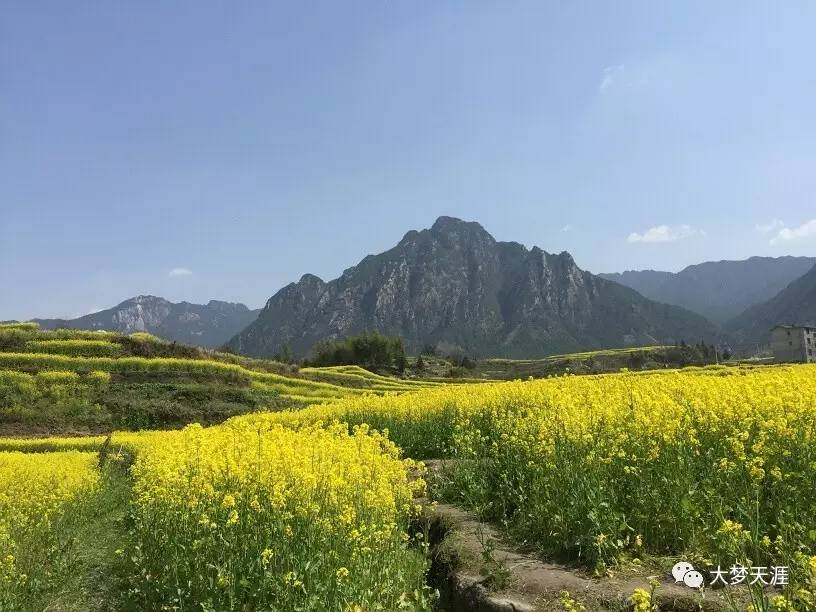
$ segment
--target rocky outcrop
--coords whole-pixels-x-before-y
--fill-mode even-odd
[[[95,330],[99,329],[127,333],[146,331],[166,339],[204,347],[219,347],[254,320],[259,311],[247,309],[246,305],[213,300],[205,305],[185,302],[173,303],[160,297],[150,296],[138,296],[127,300],[112,308],[71,320],[55,319],[37,319],[43,329],[63,328]]]
[[[403,336],[410,351],[431,344],[480,356],[529,357],[576,350],[710,338],[716,333],[712,325],[701,317],[677,307],[655,303],[631,289],[580,270],[569,253],[550,254],[536,247],[529,249],[514,242],[498,242],[478,224],[441,216],[429,230],[408,232],[394,248],[378,255],[370,255],[329,283],[308,274],[274,294],[254,322],[230,341],[229,348],[254,356],[271,356],[287,345],[296,355],[305,356],[316,342],[373,330]]]

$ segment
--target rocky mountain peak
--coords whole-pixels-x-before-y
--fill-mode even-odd
[[[241,312],[249,311],[249,308],[245,304],[219,300],[210,300],[205,306],[215,311],[224,312],[236,311]]]
[[[696,340],[714,333],[713,327],[702,318],[680,309],[649,301],[632,290],[598,278],[579,269],[569,253],[549,254],[536,247],[530,250],[517,243],[497,242],[480,224],[443,215],[428,230],[408,231],[397,246],[377,255],[369,255],[328,283],[308,274],[271,296],[257,320],[229,343],[232,349],[258,356],[271,356],[287,345],[298,355],[306,355],[316,342],[372,330],[404,337],[410,351],[429,343],[458,347],[473,354],[500,356],[534,356],[566,351],[688,338]]]
[[[139,305],[146,306],[170,304],[172,303],[163,298],[151,295],[139,295],[132,298],[130,298],[122,302],[119,306],[124,306]]]
[[[114,307],[71,320],[51,319],[37,320],[44,329],[64,328],[75,329],[106,330],[127,333],[146,331],[166,339],[206,347],[220,347],[236,333],[251,323],[260,311],[249,310],[245,305],[216,300],[212,300],[205,305],[186,302],[174,303],[158,296],[140,295],[126,300]]]
[[[307,273],[303,274],[297,284],[305,285],[320,286],[326,283],[319,277],[311,273]]]
[[[454,217],[444,216],[440,216],[428,231],[435,237],[442,240],[468,242],[483,242],[496,243],[495,239],[477,222],[468,222]]]

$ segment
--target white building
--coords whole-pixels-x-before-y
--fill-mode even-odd
[[[771,348],[775,362],[816,362],[816,327],[788,325],[777,325],[771,331]]]

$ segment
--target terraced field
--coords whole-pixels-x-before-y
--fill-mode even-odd
[[[280,410],[371,394],[399,393],[436,386],[441,383],[403,380],[377,375],[357,367],[297,369],[293,366],[178,345],[141,333],[125,336],[120,334],[71,330],[42,331],[32,324],[0,325],[0,433],[81,431],[90,432],[131,429],[178,427],[191,422],[216,423],[235,415],[260,410]]]
[[[641,370],[648,370],[710,364],[715,361],[714,355],[704,356],[694,346],[645,346],[614,349],[608,349],[556,355],[533,359],[513,359],[491,358],[478,361],[473,370],[473,375],[477,377],[508,380],[534,378],[539,378],[567,373],[580,374],[596,374],[614,372],[624,369]]]

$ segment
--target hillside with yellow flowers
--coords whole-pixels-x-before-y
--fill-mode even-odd
[[[272,384],[280,394],[315,399],[308,407],[247,412],[211,426],[193,425],[174,430],[115,431],[112,435],[0,439],[0,609],[429,610],[436,596],[427,581],[429,550],[426,535],[414,527],[423,495],[475,511],[539,556],[602,577],[637,565],[667,573],[681,559],[703,569],[707,585],[716,566],[787,567],[786,584],[743,586],[755,610],[813,610],[816,581],[816,366],[719,366],[479,384],[418,386],[341,367],[331,372],[300,371],[298,378],[262,371],[252,362],[124,356],[125,341],[71,338],[68,346],[38,336],[22,351],[0,353],[5,369],[4,398],[14,389],[19,407],[48,385],[104,385],[138,372],[143,385],[156,370],[179,373],[188,385],[218,376],[222,383],[253,389]],[[654,590],[644,572],[641,587],[626,600],[638,610],[652,610]],[[449,458],[443,478],[426,476],[417,460]],[[565,609],[589,609],[579,593],[569,593],[558,604]],[[324,394],[332,387],[344,390],[328,402]]]

